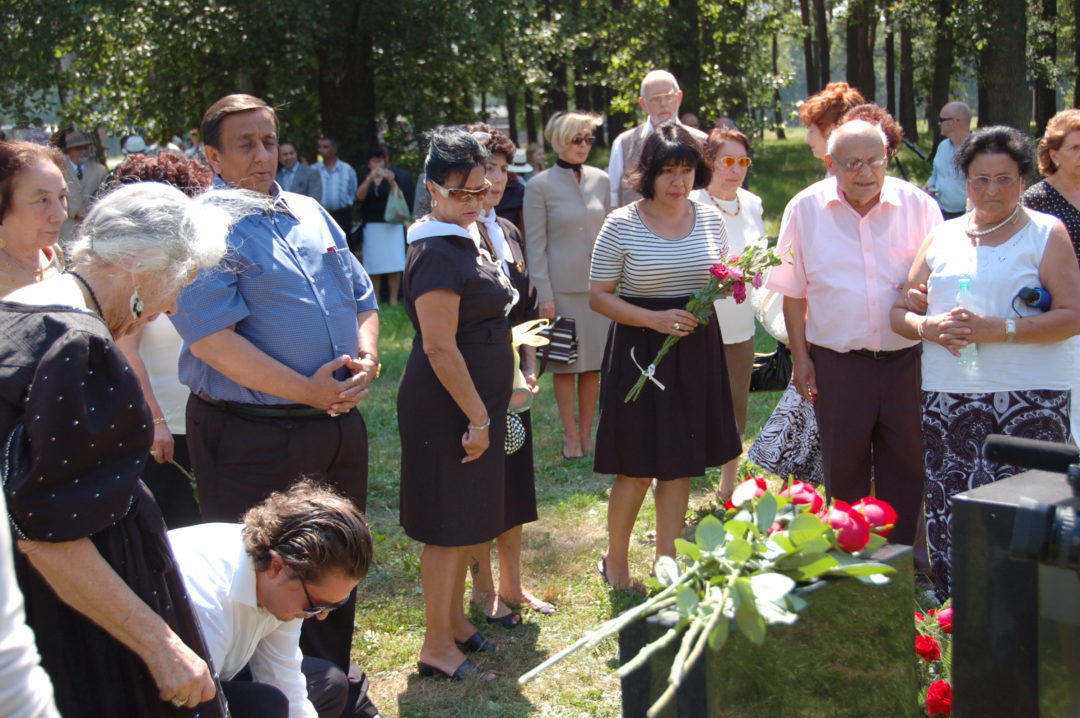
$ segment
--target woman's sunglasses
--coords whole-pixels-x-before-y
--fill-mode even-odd
[[[739,157],[725,156],[717,159],[717,164],[725,168],[731,168],[737,164],[741,168],[749,168],[753,161],[748,157]]]
[[[462,188],[446,188],[432,181],[430,182],[440,193],[443,197],[447,197],[455,201],[463,203],[471,199],[481,201],[488,193],[493,184],[485,178],[483,187],[478,189],[473,190]]]
[[[592,135],[575,135],[570,141],[571,144],[578,145],[583,145],[581,144],[592,146],[595,142],[595,137]]]

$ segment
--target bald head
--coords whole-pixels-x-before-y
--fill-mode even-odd
[[[825,159],[826,166],[835,177],[839,191],[855,210],[864,215],[878,203],[885,179],[885,172],[888,160],[886,152],[887,139],[880,127],[861,120],[855,120],[841,125],[830,134]]]
[[[677,80],[670,72],[663,70],[655,70],[648,73],[642,81],[638,103],[648,115],[652,124],[656,126],[677,116],[683,93],[679,88]]]
[[[972,116],[970,108],[965,102],[954,101],[946,104],[940,111],[938,121],[942,134],[956,143],[966,137],[970,130],[970,123]]]
[[[880,126],[861,120],[853,120],[839,126],[830,134],[826,151],[827,155],[845,154],[847,148],[857,146],[870,150],[877,150],[880,146],[879,156],[884,153],[887,143],[887,138]]]

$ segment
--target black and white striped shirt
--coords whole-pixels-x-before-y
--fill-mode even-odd
[[[613,210],[608,216],[597,238],[593,250],[590,279],[597,281],[619,281],[618,291],[621,295],[640,297],[673,297],[690,295],[704,286],[709,278],[709,268],[725,259],[728,251],[727,230],[722,216],[717,209],[694,202],[695,224],[684,238],[672,240],[659,237],[643,223],[635,203]]]

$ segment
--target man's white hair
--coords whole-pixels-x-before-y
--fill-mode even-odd
[[[665,70],[652,70],[642,80],[640,88],[640,97],[646,100],[646,85],[657,80],[665,80],[669,81],[673,84],[676,91],[680,90],[678,82],[673,74]]]
[[[827,141],[826,154],[832,156],[836,145],[840,140],[848,136],[873,132],[877,134],[882,142],[883,150],[887,150],[888,146],[888,140],[886,135],[880,126],[863,120],[853,120],[844,123],[835,128],[830,134]]]

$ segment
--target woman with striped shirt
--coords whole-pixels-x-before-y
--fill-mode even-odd
[[[722,337],[714,316],[702,327],[684,308],[689,296],[707,283],[711,266],[725,259],[728,244],[725,224],[719,210],[689,200],[691,191],[708,185],[711,173],[697,141],[680,125],[666,122],[647,138],[631,181],[644,198],[610,213],[594,245],[590,277],[591,307],[615,322],[605,355],[601,409],[594,468],[596,472],[617,474],[608,505],[608,548],[598,569],[613,588],[628,588],[632,584],[628,559],[629,539],[640,507],[652,480],[656,478],[656,556],[674,556],[674,540],[681,532],[690,490],[690,477],[703,475],[707,467],[720,466],[740,453]],[[633,403],[623,399],[669,335],[682,336],[656,368],[652,380]]]

